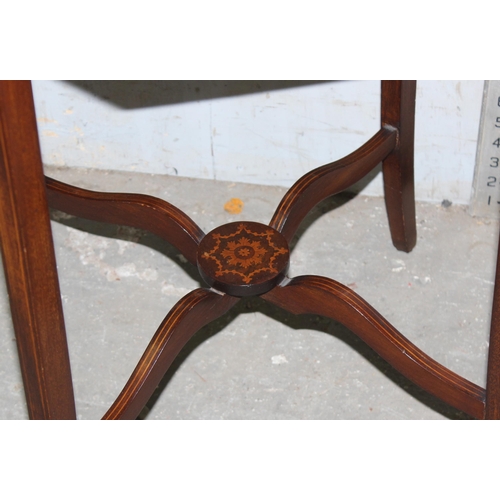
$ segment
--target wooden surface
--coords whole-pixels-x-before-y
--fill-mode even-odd
[[[495,289],[493,299],[491,325],[488,356],[487,375],[485,419],[500,419],[500,253],[497,249],[497,264],[495,280]]]
[[[0,81],[0,228],[3,260],[29,415],[33,419],[70,419],[76,417],[69,360],[52,237],[43,174],[34,107],[30,82]]]
[[[393,244],[399,250],[407,252],[411,251],[415,245],[417,240],[416,229],[414,175],[414,127],[416,88],[416,81],[389,81],[382,81],[381,116],[382,127],[393,127],[398,133],[396,147],[383,161],[383,172],[384,192],[386,205]]]
[[[174,306],[160,326],[149,344],[131,376],[118,397],[104,416],[104,420],[121,419],[135,419],[139,414],[157,387],[169,367],[182,348],[197,331],[229,310],[240,299],[203,289],[196,289],[185,296]]]
[[[313,170],[301,177],[287,192],[274,213],[269,225],[283,234],[288,242],[290,243],[300,224],[308,213],[318,204],[325,199],[349,188],[373,170],[396,147],[397,139],[397,131],[392,128],[383,128],[366,143],[357,150],[344,158]]]
[[[228,311],[242,296],[257,295],[295,314],[318,314],[337,320],[355,333],[399,371],[424,389],[475,418],[499,418],[500,398],[499,382],[500,360],[500,300],[497,289],[494,301],[487,391],[440,365],[410,342],[365,301],[349,288],[329,278],[306,275],[289,281],[285,276],[289,263],[289,244],[305,216],[323,199],[348,188],[383,162],[386,203],[392,238],[397,249],[410,252],[416,241],[413,183],[413,135],[415,82],[390,81],[382,83],[382,123],[380,131],[363,146],[347,157],[314,170],[300,178],[284,196],[268,226],[246,221],[231,223],[217,228],[206,235],[187,215],[167,202],[150,196],[119,193],[95,193],[43,177],[30,82],[2,82],[0,88],[1,189],[0,194],[2,250],[28,405],[31,418],[75,418],[72,384],[48,213],[47,196],[50,205],[74,215],[104,222],[129,225],[150,231],[173,244],[198,270],[211,289],[196,289],[182,298],[166,316],[119,396],[106,413],[104,419],[135,419],[184,345],[200,328]]]
[[[288,269],[289,263],[289,251],[287,242],[281,234],[268,226],[252,222],[234,222],[219,227],[207,234],[200,244],[198,252],[198,266],[200,273],[207,284],[225,293],[236,296],[246,296],[257,295],[267,292],[283,280]]]
[[[349,288],[331,279],[317,276],[301,276],[293,279],[283,286],[278,286],[261,297],[266,300],[285,309],[294,314],[316,314],[328,317],[341,323],[358,336],[401,373],[425,390],[458,409],[478,419],[483,418],[485,393],[483,389],[453,372],[435,361],[408,340],[363,299]]]
[[[46,177],[47,196],[49,204],[52,208],[56,208],[69,214],[97,221],[131,226],[149,231],[166,240],[178,249],[192,264],[196,265],[197,259],[197,248],[204,234],[197,224],[179,209],[167,202],[155,197],[141,194],[105,193],[86,190]]]

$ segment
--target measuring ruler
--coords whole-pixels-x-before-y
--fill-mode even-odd
[[[485,82],[477,150],[472,195],[469,209],[470,215],[500,219],[500,81],[490,81]]]

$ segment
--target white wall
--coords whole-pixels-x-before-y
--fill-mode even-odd
[[[97,97],[79,85],[58,81],[34,81],[33,85],[44,163],[51,165],[156,173],[273,185],[288,186],[310,169],[340,158],[361,145],[379,129],[380,81],[329,82],[223,97],[184,102],[193,92],[193,84],[187,83],[168,88],[172,99],[160,99],[166,82],[149,83],[146,87],[138,81],[128,87],[129,92],[138,91],[137,105]],[[416,195],[419,200],[441,201],[447,199],[457,203],[469,203],[472,183],[483,88],[483,80],[471,81],[419,81],[417,88],[415,155]],[[378,175],[364,190],[365,195],[382,195],[381,179]],[[207,84],[214,96],[224,94],[223,81]],[[238,94],[238,83],[233,81],[230,93]],[[149,99],[146,92],[155,93],[155,99]]]

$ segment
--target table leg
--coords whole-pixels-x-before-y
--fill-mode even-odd
[[[488,360],[487,383],[486,388],[486,400],[485,419],[500,419],[500,247],[497,256],[497,265],[495,281],[495,287],[493,301],[491,325]]]
[[[73,390],[65,329],[45,187],[31,85],[30,81],[0,81],[0,231],[3,260],[27,403],[30,419],[76,419]]]
[[[416,81],[382,81],[381,114],[382,126],[391,126],[398,130],[398,143],[396,148],[383,162],[383,175],[385,199],[393,245],[399,250],[410,252],[416,244],[416,229],[413,162],[414,152],[414,125],[416,90]]]

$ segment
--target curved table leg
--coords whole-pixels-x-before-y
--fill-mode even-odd
[[[397,143],[397,132],[394,127],[390,126],[381,129],[368,141],[355,151],[344,158],[317,168],[302,176],[287,192],[281,201],[268,225],[282,233],[286,240],[290,243],[301,222],[314,207],[328,197],[344,191],[361,179],[371,171],[393,151]]]
[[[328,317],[341,323],[357,335],[402,374],[425,390],[458,409],[478,419],[484,419],[485,393],[483,389],[453,372],[432,359],[408,340],[363,299],[349,288],[331,279],[317,276],[301,276],[291,280],[283,286],[279,286],[262,296],[262,298],[295,314],[316,314]]]
[[[205,234],[194,221],[178,208],[163,200],[152,196],[139,194],[97,192],[84,189],[55,180],[49,177],[45,177],[48,203],[50,207],[59,209],[69,214],[95,221],[126,225],[150,231],[175,246],[190,262],[196,266],[198,245]]]
[[[182,348],[199,329],[228,311],[240,299],[206,289],[196,289],[185,296],[173,307],[164,320],[153,337],[132,374],[118,397],[103,417],[104,420],[115,419],[135,419],[139,414],[153,393],[171,364]]]

